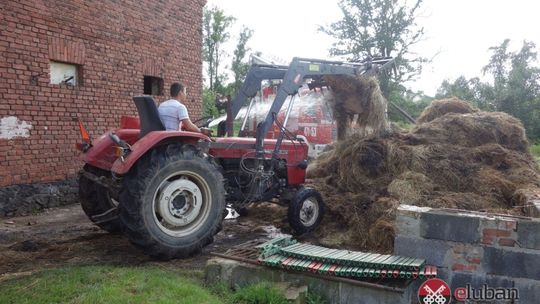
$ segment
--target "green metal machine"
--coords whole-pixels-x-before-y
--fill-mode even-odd
[[[255,247],[259,253],[258,262],[267,266],[342,277],[361,279],[410,279],[434,277],[438,274],[435,266],[426,265],[424,259],[355,251],[334,249],[308,244],[299,243],[289,237],[279,237]]]

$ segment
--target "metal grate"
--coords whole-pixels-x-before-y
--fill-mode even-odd
[[[260,264],[258,260],[259,256],[259,252],[256,247],[266,242],[266,240],[256,239],[257,240],[252,240],[242,244],[230,248],[223,253],[219,253],[213,252],[210,254],[224,258],[236,260],[253,264]]]

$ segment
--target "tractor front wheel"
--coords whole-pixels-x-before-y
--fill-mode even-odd
[[[318,191],[314,189],[305,187],[302,187],[297,190],[293,198],[289,203],[288,212],[288,218],[289,224],[296,234],[300,235],[306,233],[314,231],[319,225],[324,215],[325,207],[322,197]]]
[[[139,161],[134,171],[126,176],[120,198],[120,217],[127,235],[131,242],[149,255],[161,259],[181,258],[189,256],[196,252],[213,241],[213,236],[219,231],[225,206],[225,193],[221,174],[209,158],[201,153],[193,146],[171,145],[151,151],[149,155]]]

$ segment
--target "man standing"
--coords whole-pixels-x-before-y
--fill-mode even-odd
[[[189,117],[187,109],[181,102],[184,102],[186,97],[186,89],[184,85],[180,83],[173,83],[170,88],[171,99],[165,101],[159,105],[158,110],[160,118],[167,131],[176,131],[180,130],[185,131],[200,132],[200,129],[192,123]]]

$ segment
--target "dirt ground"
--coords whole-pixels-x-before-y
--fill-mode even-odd
[[[37,215],[11,218],[0,218],[0,282],[15,277],[29,274],[43,269],[74,265],[108,265],[135,266],[153,264],[169,268],[202,269],[210,256],[209,252],[223,252],[230,247],[256,238],[271,238],[281,233],[272,225],[277,216],[285,215],[283,211],[273,206],[264,206],[253,208],[248,216],[224,221],[223,229],[215,238],[215,242],[203,249],[202,253],[188,259],[181,259],[164,262],[158,262],[144,255],[132,246],[126,238],[120,234],[115,235],[102,231],[88,220],[78,204],[65,207],[50,209]]]

